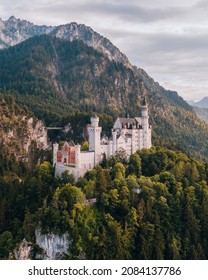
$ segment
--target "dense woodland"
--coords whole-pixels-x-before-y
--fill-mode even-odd
[[[203,259],[208,259],[208,165],[189,158],[183,153],[159,147],[154,147],[149,150],[145,149],[134,154],[127,160],[124,153],[119,153],[108,161],[104,158],[102,164],[91,171],[75,183],[72,177],[66,174],[59,179],[54,178],[53,169],[50,163],[46,161],[39,165],[29,172],[22,166],[12,163],[14,159],[4,157],[3,163],[0,170],[0,259],[8,258],[17,243],[24,238],[34,243],[34,231],[41,221],[42,233],[51,232],[61,234],[68,232],[72,242],[67,255],[63,258],[70,259]],[[95,198],[99,201],[93,206],[83,206],[84,199]]]
[[[65,259],[208,259],[208,163],[208,125],[199,120],[191,107],[175,93],[165,90],[156,83],[141,69],[127,68],[123,65],[114,61],[109,61],[105,56],[77,41],[71,43],[46,36],[40,36],[8,49],[0,51],[0,123],[0,259],[13,258],[12,251],[25,237],[27,241],[35,242],[35,229],[40,225],[43,233],[52,232],[59,234],[68,232],[71,243]],[[50,137],[53,141],[73,140],[77,143],[83,143],[87,138],[85,127],[93,112],[99,112],[100,124],[103,129],[103,134],[110,135],[110,130],[116,118],[128,114],[132,117],[140,116],[141,102],[145,95],[149,106],[150,119],[153,129],[153,140],[155,147],[136,152],[127,160],[125,153],[120,153],[108,160],[104,159],[100,165],[75,182],[73,177],[64,173],[61,178],[54,178],[54,169],[51,164],[51,153],[37,150],[35,146],[31,146],[27,157],[20,161],[18,157],[23,151],[21,142],[27,132],[22,122],[24,116],[38,118],[45,121],[46,126],[64,126],[69,123],[69,130],[61,133],[50,132]],[[84,206],[83,201],[91,198],[97,198],[97,203],[92,206]],[[12,128],[15,133],[13,138],[6,137]],[[86,148],[86,141],[82,148]]]

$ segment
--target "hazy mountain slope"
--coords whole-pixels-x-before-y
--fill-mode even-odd
[[[171,140],[173,144],[178,144],[185,150],[199,157],[208,155],[208,127],[198,119],[192,108],[175,92],[167,91],[147,75],[144,70],[127,68],[122,64],[113,61],[109,61],[106,56],[78,41],[69,42],[45,35],[32,38],[12,48],[7,49],[0,52],[0,64],[4,66],[0,70],[0,87],[2,91],[13,92],[19,102],[26,105],[40,118],[44,119],[49,123],[78,110],[85,111],[95,111],[99,113],[107,113],[113,115],[115,119],[118,115],[125,115],[129,112],[131,116],[139,115],[141,102],[144,96],[146,96],[150,107],[150,120],[153,126],[153,131],[154,139],[160,137],[162,141],[166,142]]]
[[[196,102],[192,101],[188,101],[188,102],[192,107],[193,105],[193,108],[199,118],[204,121],[208,122],[208,97],[205,97],[201,100]]]
[[[208,108],[208,97],[204,97],[202,100],[195,102],[193,101],[189,102],[190,105],[201,108]]]
[[[208,122],[208,108],[202,108],[195,106],[194,105],[194,110],[197,114],[199,118],[207,122]]]

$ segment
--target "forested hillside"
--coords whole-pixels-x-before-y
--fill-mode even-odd
[[[207,165],[187,157],[184,153],[158,147],[154,147],[148,150],[144,150],[132,155],[128,161],[119,154],[108,161],[104,160],[102,165],[89,172],[75,184],[71,176],[64,174],[60,180],[54,178],[52,166],[47,161],[34,168],[33,173],[13,182],[6,181],[1,179],[0,196],[1,206],[0,225],[1,229],[0,240],[0,258],[7,258],[16,244],[25,238],[29,241],[34,242],[35,229],[41,220],[42,233],[52,232],[61,234],[68,231],[71,241],[68,252],[64,258],[77,259],[193,259],[208,259],[208,220],[207,216],[208,208],[208,174]],[[97,197],[97,203],[93,206],[83,206],[84,199]]]
[[[119,116],[125,116],[128,114],[133,117],[140,115],[141,102],[145,95],[149,106],[150,122],[153,128],[153,138],[164,143],[171,142],[177,145],[187,153],[206,160],[208,155],[208,126],[199,119],[191,107],[175,92],[168,91],[163,88],[146,74],[142,69],[127,68],[123,64],[110,61],[102,54],[78,41],[70,42],[44,35],[32,38],[14,47],[0,51],[0,88],[2,93],[14,96],[17,102],[28,107],[34,113],[36,117],[45,121],[47,125],[56,125],[64,120],[71,119],[75,115],[85,114],[83,112],[95,112],[99,114],[106,113],[115,120]]]
[[[104,55],[85,45],[79,41],[75,41],[71,43],[67,41],[53,38],[48,36],[40,36],[28,40],[23,43],[0,52],[0,62],[2,66],[0,73],[0,88],[6,92],[10,91],[17,94],[20,101],[34,111],[39,118],[43,118],[49,122],[69,111],[69,107],[74,113],[77,110],[86,111],[90,110],[117,114],[126,110],[134,105],[139,109],[139,101],[141,94],[139,87],[139,81],[134,80],[133,71],[115,62],[110,62]]]

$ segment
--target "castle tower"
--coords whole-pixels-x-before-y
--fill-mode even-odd
[[[95,166],[100,162],[101,158],[101,149],[100,140],[102,128],[98,126],[99,124],[99,117],[95,115],[91,117],[91,123],[89,127],[88,126],[89,140],[89,151],[94,151],[95,153],[95,163],[94,161]]]
[[[116,130],[112,130],[112,135],[113,139],[112,146],[112,154],[115,155],[117,148],[117,131]]]
[[[60,146],[56,143],[54,143],[53,146],[53,165],[54,167],[57,162],[57,158],[58,146]]]
[[[75,166],[76,168],[80,168],[80,153],[81,147],[79,144],[75,146]]]
[[[151,143],[151,128],[149,124],[148,105],[147,107],[147,105],[145,97],[142,103],[142,115],[141,120],[143,132],[143,148],[151,148],[152,144]]]

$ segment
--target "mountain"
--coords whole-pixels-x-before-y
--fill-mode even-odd
[[[208,108],[208,97],[205,97],[199,101],[195,102],[196,101],[188,101],[188,103],[192,106],[198,107],[201,108]]]
[[[186,101],[190,106],[194,106],[195,105],[195,101],[191,100],[186,100]]]
[[[192,107],[194,108],[194,110],[197,114],[199,118],[207,122],[208,122],[208,108],[201,108],[196,106]]]
[[[199,101],[195,102],[196,101],[187,101],[189,105],[193,106],[193,108],[199,118],[204,121],[208,122],[208,97],[205,97]]]
[[[34,37],[12,48],[6,49],[0,52],[0,63],[2,66],[0,70],[0,89],[3,91],[16,91],[20,96],[21,101],[23,96],[27,96],[24,101],[34,112],[34,109],[40,118],[45,118],[42,114],[47,114],[47,108],[49,108],[50,114],[54,111],[54,115],[58,116],[67,112],[70,107],[73,112],[78,109],[95,111],[95,109],[102,111],[109,107],[108,112],[118,112],[137,101],[137,94],[139,81],[134,81],[134,73],[130,68],[126,68],[122,63],[118,64],[114,61],[109,61],[106,56],[87,46],[80,41],[76,41],[70,42],[45,35]],[[128,84],[131,84],[132,97],[133,98],[129,99]],[[126,105],[122,108],[125,103]]]
[[[31,37],[43,34],[47,34],[51,32],[54,28],[55,27],[47,26],[38,26],[25,20],[23,20],[17,19],[13,16],[8,19],[9,20],[3,21],[0,17],[0,49],[2,49],[6,48],[10,46],[13,46],[21,42],[26,40]]]
[[[148,75],[144,70],[135,68],[130,68],[113,60],[109,60],[105,55],[86,45],[81,41],[74,41],[70,42],[65,40],[59,39],[49,35],[44,35],[31,38],[26,41],[11,48],[0,51],[0,91],[14,95],[17,102],[27,106],[39,119],[45,120],[47,124],[54,123],[62,118],[73,114],[77,112],[90,112],[105,113],[114,117],[130,114],[132,116],[136,116],[140,114],[140,109],[142,101],[145,95],[149,104],[150,114],[150,121],[153,127],[153,135],[154,139],[160,138],[162,142],[176,144],[180,146],[183,150],[198,157],[207,158],[208,154],[208,127],[203,122],[199,120],[192,107],[187,104],[176,92],[168,91],[163,88],[151,78]]]
[[[6,48],[10,46],[13,46],[30,38],[38,35],[45,34],[50,34],[58,38],[71,41],[76,40],[81,40],[87,45],[105,54],[110,60],[114,60],[120,62],[129,67],[131,67],[127,57],[119,51],[119,49],[112,44],[108,39],[102,36],[96,32],[92,30],[93,29],[82,24],[72,23],[55,27],[45,25],[41,26],[35,25],[29,21],[17,19],[13,16],[4,22],[0,17],[0,49]]]

